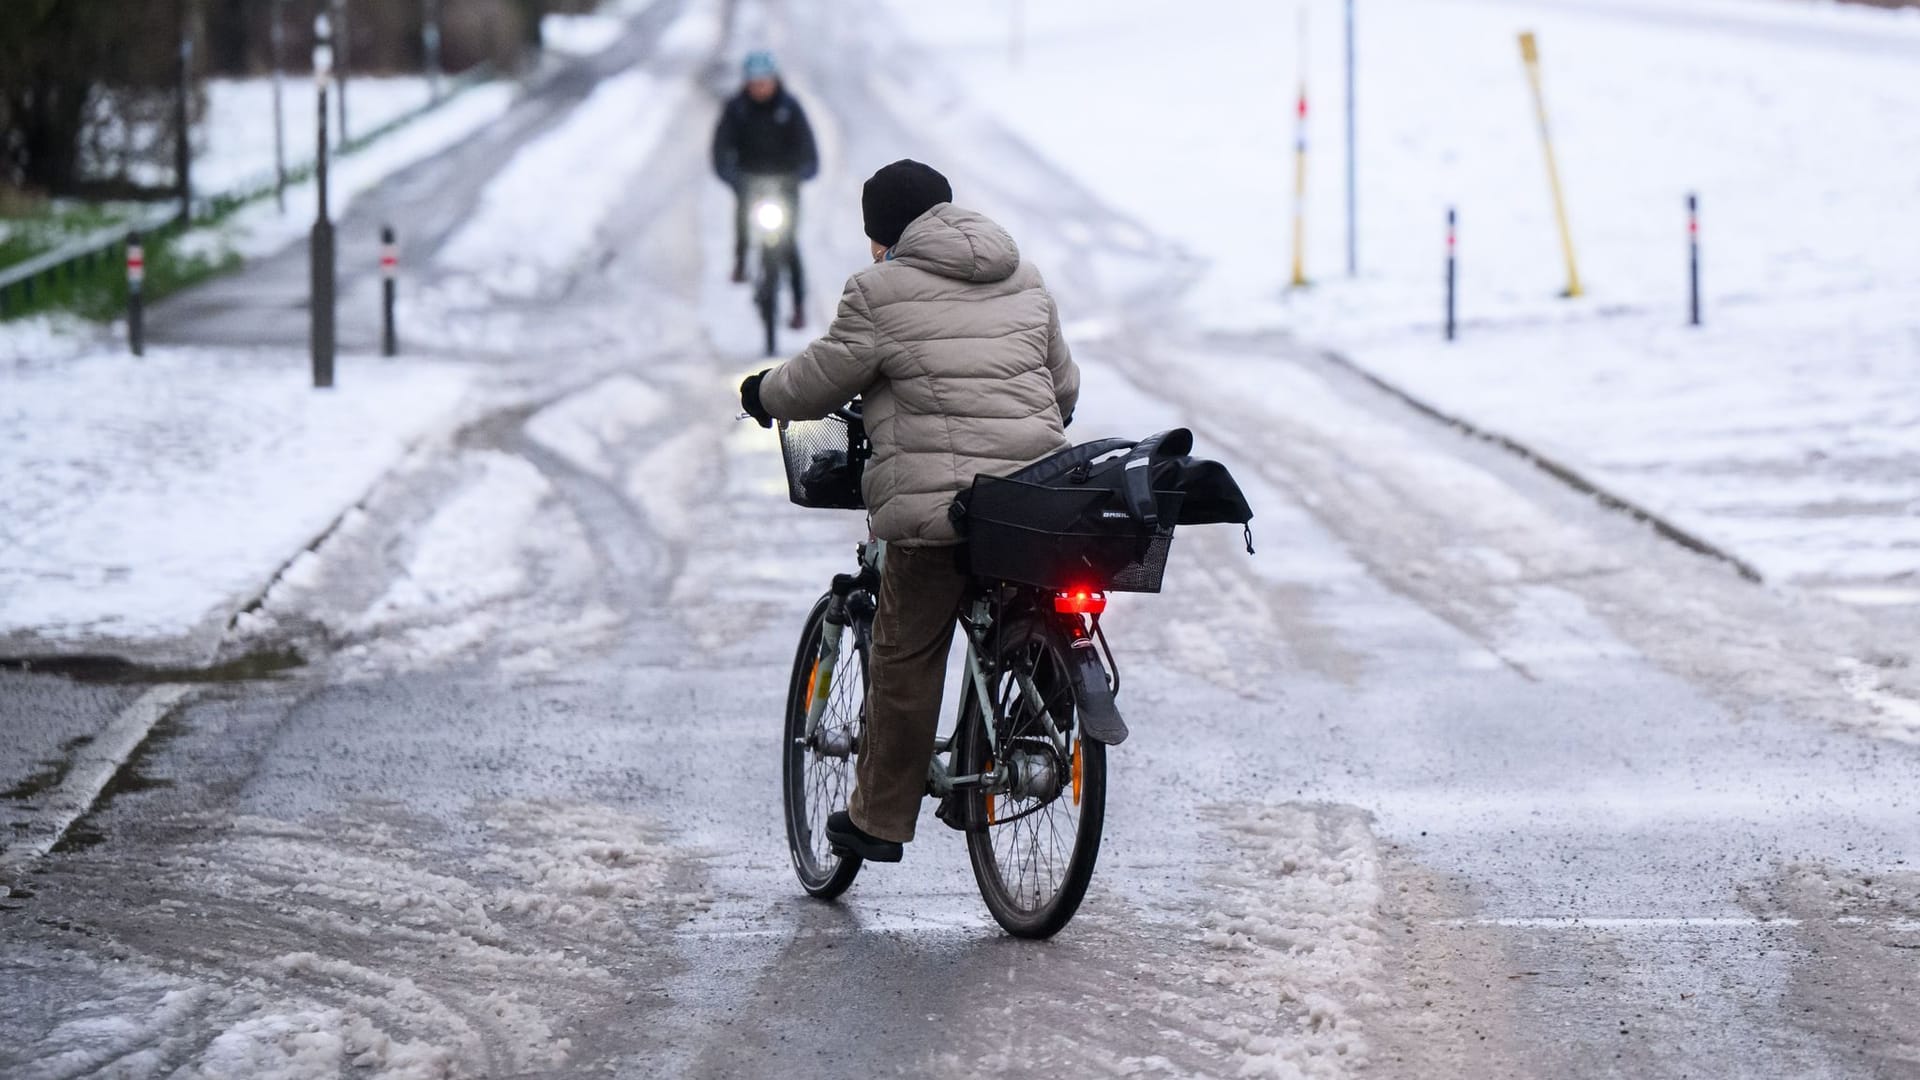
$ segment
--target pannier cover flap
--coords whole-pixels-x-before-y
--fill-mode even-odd
[[[1008,474],[1007,479],[1049,486],[1083,485],[1119,494],[1136,518],[1149,525],[1156,523],[1157,505],[1152,492],[1181,492],[1176,525],[1249,523],[1254,513],[1230,471],[1219,462],[1191,457],[1192,435],[1189,429],[1176,428],[1136,442],[1118,438],[1100,439],[1068,448]],[[968,493],[962,493],[951,506],[950,517],[964,529]],[[1136,460],[1145,465],[1129,467]]]

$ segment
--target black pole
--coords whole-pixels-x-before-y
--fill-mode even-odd
[[[348,117],[347,86],[350,32],[347,0],[334,0],[336,10],[337,40],[335,48],[338,95],[339,143],[343,148],[350,140]]]
[[[441,32],[439,22],[439,0],[423,0],[424,5],[423,30],[423,44],[432,100],[438,102],[442,94]]]
[[[143,290],[145,266],[142,236],[139,231],[129,232],[126,244],[126,257],[128,292],[128,323],[129,345],[132,355],[139,357],[144,355]]]
[[[1690,326],[1702,326],[1700,287],[1700,263],[1697,195],[1690,193],[1687,200],[1690,271]]]
[[[1449,342],[1456,339],[1456,286],[1457,282],[1456,253],[1457,215],[1455,209],[1450,207],[1447,216],[1446,249],[1446,304],[1445,337]]]
[[[335,351],[334,328],[334,290],[335,286],[333,226],[328,217],[328,122],[328,83],[332,60],[329,22],[324,11],[315,20],[316,35],[315,58],[318,109],[317,150],[315,171],[318,199],[317,213],[310,240],[311,269],[310,332],[313,386],[327,389],[333,385]]]
[[[380,256],[383,296],[383,327],[382,350],[384,357],[394,357],[398,352],[395,314],[397,261],[398,256],[394,229],[391,225],[382,227]]]
[[[272,68],[272,91],[274,118],[275,171],[276,179],[275,188],[276,204],[283,215],[286,209],[285,192],[287,181],[285,162],[285,141],[283,99],[284,65],[284,28],[283,24],[284,0],[272,0],[270,12],[270,45]]]
[[[175,119],[176,129],[175,152],[176,175],[179,201],[178,221],[183,225],[189,223],[191,218],[190,138],[188,98],[192,59],[192,41],[189,30],[188,16],[189,8],[187,0],[176,0],[175,4],[178,39],[177,73],[175,103]]]

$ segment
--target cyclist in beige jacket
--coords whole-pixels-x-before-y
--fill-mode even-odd
[[[829,331],[792,360],[743,382],[741,405],[759,421],[817,419],[860,395],[873,455],[864,472],[863,491],[874,534],[888,543],[874,628],[865,742],[859,755],[850,812],[831,815],[826,830],[833,844],[872,861],[897,861],[914,831],[934,742],[949,645],[967,581],[953,550],[960,540],[948,516],[948,504],[980,473],[1003,474],[1063,448],[1079,390],[1079,372],[1062,337],[1058,310],[1037,269],[1025,262],[1008,232],[980,213],[954,205],[949,181],[925,164],[905,159],[877,171],[863,189],[863,218],[876,263],[850,276]]]

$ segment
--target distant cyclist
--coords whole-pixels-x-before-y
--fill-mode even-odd
[[[750,178],[772,177],[781,181],[793,211],[788,227],[797,232],[799,216],[798,188],[801,181],[812,179],[818,172],[818,153],[811,128],[802,105],[785,89],[772,53],[758,50],[745,57],[743,89],[725,104],[712,144],[713,166],[720,179],[733,188],[736,196],[735,245],[732,281],[747,281],[748,217],[749,208],[744,186]],[[803,328],[805,283],[798,242],[788,244],[794,308],[791,324],[794,329]]]

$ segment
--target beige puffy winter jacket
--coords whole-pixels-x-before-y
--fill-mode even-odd
[[[856,395],[864,395],[864,417],[874,452],[864,476],[864,496],[877,537],[909,546],[954,544],[960,540],[946,515],[954,495],[970,486],[975,473],[1003,474],[1065,447],[1062,418],[1073,414],[1080,374],[1061,336],[1058,312],[1036,269],[1024,262],[1007,231],[979,213],[942,202],[908,225],[890,259],[852,274],[827,334],[767,375],[760,388],[761,405],[774,417],[791,420],[820,418]]]

